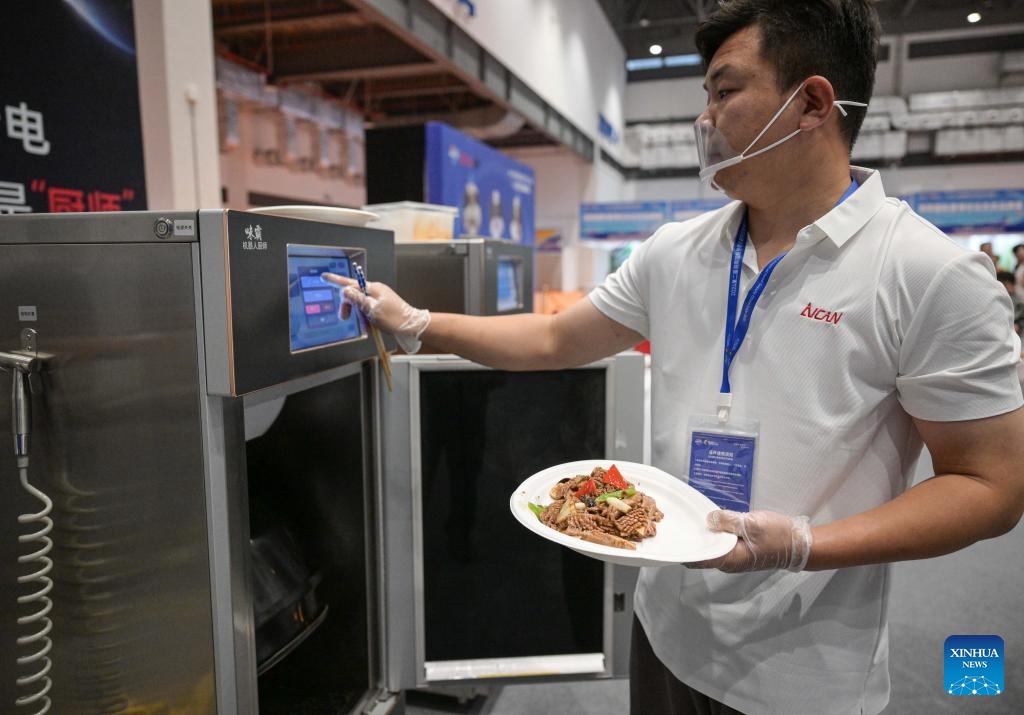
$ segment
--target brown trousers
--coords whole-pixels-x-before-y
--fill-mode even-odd
[[[743,714],[691,688],[680,681],[665,667],[653,652],[645,632],[635,615],[632,627],[630,669],[630,715],[741,715]]]

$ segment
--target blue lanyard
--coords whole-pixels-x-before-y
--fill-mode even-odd
[[[720,392],[724,395],[731,393],[729,374],[731,363],[746,337],[753,311],[775,268],[788,252],[775,257],[761,272],[755,280],[748,292],[737,321],[737,310],[743,260],[746,245],[748,238],[746,211],[738,229],[733,248],[731,261],[725,335],[723,374]],[[859,184],[854,178],[849,187],[839,200],[837,205],[846,200],[858,188]]]

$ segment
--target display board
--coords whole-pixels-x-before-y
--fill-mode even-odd
[[[663,224],[672,221],[685,221],[722,207],[729,203],[729,198],[717,198],[664,201],[583,203],[580,210],[580,236],[583,241],[628,241],[643,240],[650,236]]]
[[[38,0],[33,3],[9,3],[3,18],[4,39],[0,46],[0,215],[17,213],[139,210],[146,208],[146,198],[138,84],[131,0]]]
[[[582,203],[580,209],[580,236],[581,240],[596,241],[614,240],[618,241],[642,240],[648,237],[667,221],[668,201],[647,201],[645,202],[620,202]]]
[[[458,207],[455,231],[456,237],[485,237],[508,240],[529,245],[534,244],[535,198],[535,177],[533,169],[443,123],[430,121],[426,125],[426,202]]]
[[[926,192],[904,197],[917,213],[947,233],[969,232],[974,233],[1018,233],[1024,231],[1024,189],[1002,189],[998,190],[971,190]]]

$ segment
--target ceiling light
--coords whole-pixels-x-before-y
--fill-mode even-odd
[[[660,55],[663,49],[660,44],[652,44],[649,49],[651,55]]]
[[[644,28],[649,26],[650,24],[650,20],[646,17],[641,17],[639,21],[639,26]]]
[[[696,66],[701,64],[702,60],[701,56],[698,54],[688,54],[686,55],[678,55],[666,56],[664,59],[664,66],[669,67]]]
[[[981,19],[981,14],[977,12],[972,12],[966,18],[969,23],[978,23]]]
[[[626,61],[626,67],[628,71],[637,71],[659,69],[663,67],[664,63],[660,57],[648,57],[650,58],[631,59]]]

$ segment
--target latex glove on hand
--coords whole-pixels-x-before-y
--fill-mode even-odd
[[[325,282],[334,284],[342,287],[342,294],[348,303],[342,306],[342,317],[347,319],[349,304],[355,305],[372,324],[394,336],[400,346],[406,353],[415,354],[421,347],[420,337],[430,322],[429,310],[413,308],[389,287],[382,283],[368,282],[366,295],[359,287],[357,280],[331,273],[323,273],[321,279]]]
[[[791,517],[771,511],[738,512],[727,510],[716,510],[707,515],[707,524],[711,531],[737,534],[738,538],[736,546],[725,556],[708,561],[686,564],[689,568],[716,568],[724,572],[733,573],[759,570],[782,569],[801,571],[805,568],[810,552],[812,539],[809,518],[805,516]]]

